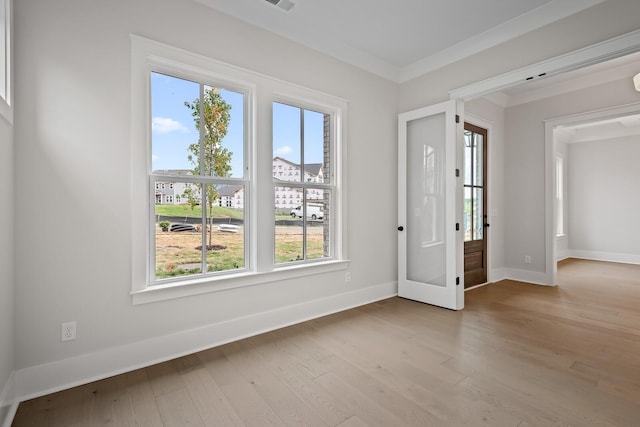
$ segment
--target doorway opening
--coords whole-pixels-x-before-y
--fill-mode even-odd
[[[547,170],[551,172],[551,188],[547,188],[546,198],[553,210],[548,228],[553,232],[547,235],[547,246],[551,254],[552,282],[556,284],[558,262],[568,258],[575,258],[622,263],[640,264],[640,257],[633,243],[638,239],[633,237],[634,229],[629,229],[627,225],[634,222],[638,205],[633,198],[627,197],[634,192],[633,183],[637,181],[637,170],[634,166],[635,155],[630,150],[638,151],[637,139],[640,134],[640,104],[633,104],[546,121]],[[558,164],[571,165],[567,168],[559,169]],[[607,180],[602,180],[601,176],[607,176]],[[567,170],[572,172],[568,177]]]

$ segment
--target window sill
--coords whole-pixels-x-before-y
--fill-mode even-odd
[[[346,269],[351,261],[347,260],[334,260],[320,263],[298,265],[283,267],[267,272],[245,272],[213,279],[211,278],[187,280],[176,283],[163,284],[150,286],[145,289],[131,292],[134,305],[143,304],[196,295],[262,284],[271,282],[291,279],[320,274]]]

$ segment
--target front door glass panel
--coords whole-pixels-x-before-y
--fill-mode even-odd
[[[464,241],[467,242],[477,240],[482,240],[484,237],[484,209],[483,202],[484,180],[483,161],[484,155],[483,151],[484,143],[484,139],[482,134],[467,130],[465,130],[464,136],[465,150],[464,157],[465,161],[464,174],[464,215],[463,219]]]

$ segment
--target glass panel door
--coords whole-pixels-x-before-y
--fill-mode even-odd
[[[458,269],[462,243],[456,240],[457,209],[456,204],[457,197],[461,197],[461,180],[456,178],[457,136],[461,135],[461,125],[456,122],[456,100],[439,104],[399,115],[399,177],[398,226],[399,268],[398,294],[402,297],[452,309],[463,309],[463,297],[462,286],[458,286]]]

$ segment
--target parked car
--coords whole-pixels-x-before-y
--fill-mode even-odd
[[[190,224],[179,224],[175,223],[177,224],[171,224],[170,229],[170,231],[175,232],[193,232],[197,231],[195,226],[194,226]]]
[[[322,210],[322,204],[314,204],[308,203],[306,211],[307,218],[310,218],[314,220],[318,219],[322,220],[324,217],[324,213]],[[299,205],[291,210],[290,215],[295,218],[302,218],[303,214],[303,209],[302,205]]]

